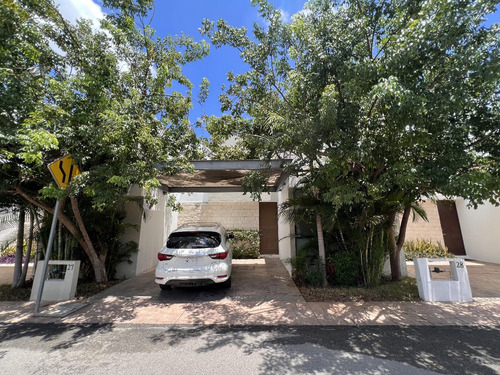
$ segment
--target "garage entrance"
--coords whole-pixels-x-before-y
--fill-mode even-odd
[[[161,185],[155,193],[156,204],[152,207],[143,206],[142,211],[134,202],[127,206],[127,222],[140,229],[126,232],[125,240],[138,243],[139,251],[132,256],[131,263],[119,264],[118,277],[130,277],[151,269],[157,265],[157,253],[165,244],[169,234],[182,223],[201,221],[205,222],[212,221],[220,222],[227,230],[254,230],[263,229],[263,243],[262,254],[277,254],[284,259],[290,257],[292,227],[287,223],[278,223],[277,212],[277,205],[288,197],[288,174],[284,167],[291,160],[271,160],[267,161],[253,160],[232,161],[218,160],[191,161],[194,168],[193,173],[183,172],[172,175],[163,175],[158,178]],[[252,200],[248,195],[244,195],[242,183],[249,172],[259,172],[264,178],[267,184],[263,198],[270,205],[262,205],[262,223],[259,229],[259,202]],[[183,209],[182,214],[170,207],[167,202],[173,198]],[[130,196],[144,198],[144,192],[138,189],[129,191]],[[162,170],[166,165],[157,165],[156,168]],[[172,194],[169,196],[162,194],[160,190]],[[278,238],[285,238],[279,242]]]

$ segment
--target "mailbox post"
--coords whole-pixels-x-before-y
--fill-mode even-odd
[[[464,260],[460,258],[444,259],[414,258],[415,273],[420,297],[425,301],[430,301],[435,302],[439,301],[460,302],[472,302],[472,296],[467,269]],[[450,267],[450,279],[439,279],[433,280],[431,276],[431,271],[429,267],[429,262],[448,262]],[[440,272],[438,267],[434,267],[434,272]]]

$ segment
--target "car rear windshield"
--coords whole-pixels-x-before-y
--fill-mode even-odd
[[[219,246],[221,242],[221,237],[219,233],[211,232],[178,232],[176,233],[172,233],[169,237],[167,243],[167,248],[182,249],[209,248],[213,248]]]

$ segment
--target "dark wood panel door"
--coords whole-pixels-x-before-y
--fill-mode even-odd
[[[259,202],[259,220],[260,242],[260,254],[279,254],[278,245],[278,232],[277,209],[277,202]]]
[[[452,254],[459,255],[466,255],[457,211],[455,202],[451,201],[438,201],[437,204],[440,221],[444,239],[445,245]]]

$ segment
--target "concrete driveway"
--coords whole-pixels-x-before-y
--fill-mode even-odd
[[[220,301],[250,301],[267,302],[271,301],[292,302],[305,302],[302,296],[287,272],[280,259],[276,258],[265,258],[261,259],[241,260],[233,260],[232,281],[232,288],[222,288],[216,285],[190,288],[173,288],[167,291],[162,291],[154,281],[155,276],[154,269],[123,282],[96,295],[91,299],[101,299],[109,297],[121,297],[125,298],[136,297],[148,297],[153,301],[169,303],[178,303]]]

